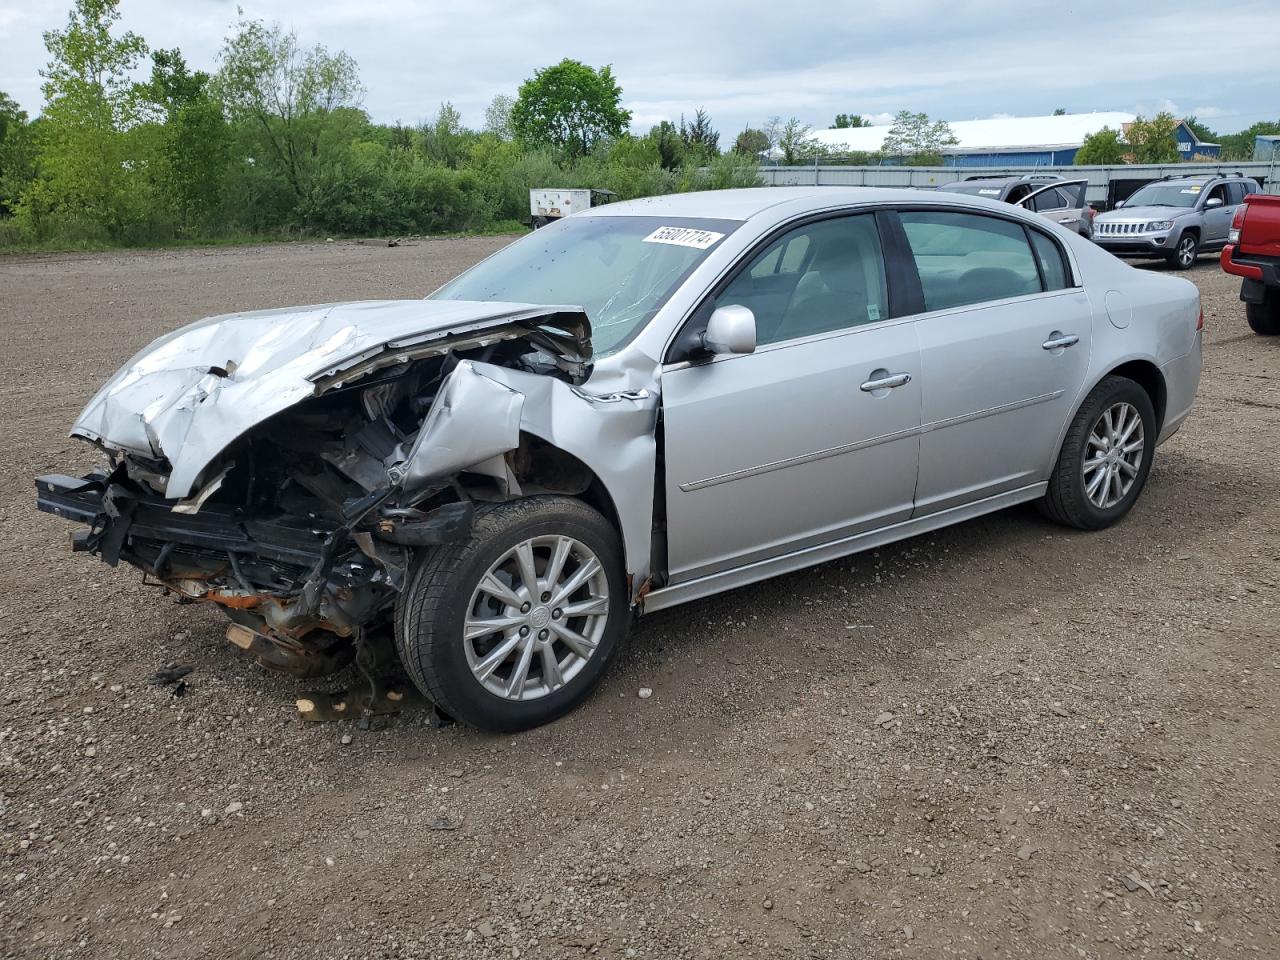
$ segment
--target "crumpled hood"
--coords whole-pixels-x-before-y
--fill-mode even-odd
[[[441,300],[380,300],[247,312],[208,318],[165,335],[142,350],[104,384],[78,417],[70,434],[102,443],[106,447],[156,459],[167,458],[172,468],[165,493],[173,499],[187,496],[203,469],[230,443],[252,426],[306,398],[342,383],[342,373],[358,367],[363,373],[383,355],[392,363],[421,345],[443,340],[470,339],[501,327],[527,327],[532,335],[543,334],[542,341],[564,348],[564,356],[578,364],[590,362],[590,326],[579,307]]]
[[[1141,222],[1169,220],[1195,213],[1194,208],[1190,208],[1166,206],[1140,206],[1131,208],[1127,206],[1098,215],[1095,222]]]

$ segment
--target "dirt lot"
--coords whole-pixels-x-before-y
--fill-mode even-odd
[[[1023,508],[652,617],[638,626],[629,652],[587,707],[549,728],[502,739],[405,715],[384,731],[299,723],[292,702],[305,685],[266,674],[225,643],[219,614],[162,600],[135,572],[68,553],[65,524],[34,511],[31,476],[92,462],[64,432],[94,388],[138,347],[181,322],[220,311],[350,298],[420,295],[505,240],[469,239],[386,246],[342,244],[0,260],[0,329],[3,333],[0,520],[0,955],[16,957],[596,957],[1083,958],[1182,955],[1210,958],[1280,957],[1278,619],[1280,608],[1280,344],[1249,335],[1232,281],[1208,257],[1191,275],[1203,291],[1208,332],[1205,378],[1192,420],[1160,453],[1144,500],[1120,527],[1092,536],[1063,531]],[[148,682],[169,661],[193,665],[185,697]]]

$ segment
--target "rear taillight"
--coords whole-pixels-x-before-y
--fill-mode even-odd
[[[1199,312],[1196,328],[1197,332],[1204,330],[1204,314],[1202,306]]]
[[[1245,220],[1248,208],[1248,204],[1242,204],[1238,208],[1233,218],[1228,235],[1228,243],[1233,244],[1238,243]]]

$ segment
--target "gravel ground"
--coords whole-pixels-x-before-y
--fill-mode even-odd
[[[416,712],[379,731],[298,721],[293,703],[304,685],[265,673],[226,644],[217,612],[165,601],[134,572],[68,553],[66,524],[35,512],[31,476],[92,462],[64,432],[95,387],[137,348],[181,322],[220,311],[352,298],[419,295],[506,241],[488,238],[418,242],[400,247],[342,244],[0,259],[4,353],[0,538],[0,955],[25,958],[708,957],[1104,958],[1137,956],[1274,957],[1280,955],[1277,586],[1280,555],[1280,344],[1250,335],[1232,281],[1208,257],[1190,275],[1203,291],[1208,332],[1205,377],[1194,416],[1160,453],[1145,496],[1124,524],[1099,534],[1068,533],[1019,508],[645,619],[597,696],[569,719],[514,738],[432,726]],[[193,665],[184,697],[147,681],[170,661]]]

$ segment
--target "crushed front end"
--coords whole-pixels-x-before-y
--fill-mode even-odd
[[[519,473],[538,461],[540,443],[520,430],[523,395],[483,373],[503,369],[579,384],[589,369],[589,326],[581,313],[471,304],[486,315],[458,322],[454,305],[449,327],[397,338],[352,335],[350,316],[314,315],[242,315],[231,318],[224,337],[207,337],[208,322],[191,328],[203,341],[183,347],[181,331],[143,352],[96,396],[72,432],[102,449],[107,465],[81,478],[52,474],[36,479],[38,509],[76,523],[71,546],[114,566],[123,561],[180,601],[215,603],[229,615],[228,639],[269,668],[301,676],[320,676],[342,667],[356,657],[359,637],[391,630],[395,605],[416,549],[468,537],[476,504],[519,494]],[[281,327],[300,318],[308,325],[313,349],[282,336]],[[230,422],[245,426],[225,443],[209,443]],[[245,316],[262,321],[245,330]],[[140,388],[151,376],[156,389]]]

